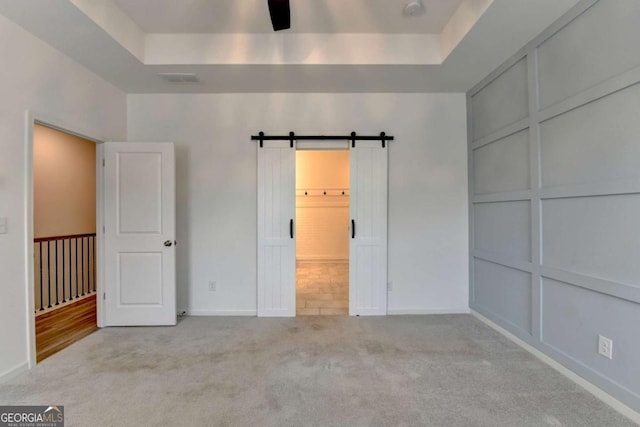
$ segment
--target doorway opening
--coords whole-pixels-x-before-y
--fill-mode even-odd
[[[35,323],[36,362],[41,361],[93,332],[97,329],[97,251],[96,226],[97,222],[96,169],[96,142],[36,123],[33,128],[33,245],[34,250],[33,277],[33,308]]]
[[[296,315],[349,315],[349,238],[350,158],[348,150],[296,150]]]

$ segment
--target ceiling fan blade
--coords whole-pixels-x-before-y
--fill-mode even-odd
[[[289,0],[268,0],[268,5],[271,19],[274,31],[284,30],[290,28],[290,7]]]

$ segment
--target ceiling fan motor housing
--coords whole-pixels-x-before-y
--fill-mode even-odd
[[[271,19],[274,31],[284,30],[290,28],[290,7],[289,0],[268,0],[268,5]]]

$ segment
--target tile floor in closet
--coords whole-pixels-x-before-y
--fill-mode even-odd
[[[348,286],[349,274],[349,262],[297,262],[296,306],[296,315],[348,315],[348,306],[349,290]]]

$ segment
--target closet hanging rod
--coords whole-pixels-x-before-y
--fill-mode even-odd
[[[362,141],[366,140],[371,141],[380,140],[384,148],[386,141],[393,141],[395,137],[386,135],[386,132],[381,132],[380,135],[357,135],[354,131],[349,135],[297,135],[293,132],[290,132],[289,135],[265,135],[263,131],[256,135],[252,135],[251,140],[260,142],[261,148],[263,141],[278,140],[290,141],[293,147],[293,140],[344,140],[351,141],[353,147],[355,145],[355,141]]]

